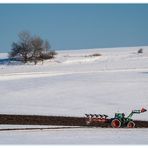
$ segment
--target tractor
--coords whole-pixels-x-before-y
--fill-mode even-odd
[[[126,118],[124,113],[115,113],[115,114],[114,118],[109,119],[107,115],[103,114],[104,115],[98,114],[85,114],[86,118],[86,125],[91,126],[99,126],[103,127],[103,125],[109,125],[114,128],[118,128],[123,127],[133,128],[135,127],[135,123],[134,122],[131,118],[133,115],[134,114],[139,114],[147,111],[147,110],[143,108],[140,110],[133,110]]]
[[[114,128],[118,128],[122,127],[133,128],[135,127],[135,123],[134,122],[131,118],[133,115],[134,114],[139,114],[147,111],[147,110],[143,108],[140,110],[133,110],[126,118],[124,113],[115,113],[115,117],[113,118],[111,118],[111,126]]]

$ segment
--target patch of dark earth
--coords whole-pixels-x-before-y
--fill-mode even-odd
[[[62,116],[51,116],[33,115],[24,115],[4,114],[0,114],[0,124],[4,124],[19,125],[49,125],[64,126],[68,126],[66,127],[59,127],[35,128],[22,128],[4,129],[0,129],[0,131],[5,130],[27,130],[46,129],[55,129],[72,128],[78,128],[83,127],[85,128],[90,127],[88,128],[94,127],[111,128],[110,120],[109,119],[107,123],[98,123],[90,126],[86,125],[86,118],[84,117],[80,117]],[[136,124],[135,128],[148,128],[148,121],[134,120],[135,124]],[[72,127],[67,127],[70,126]]]

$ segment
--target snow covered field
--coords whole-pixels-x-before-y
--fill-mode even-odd
[[[43,65],[40,63],[37,65],[28,64],[24,65],[0,64],[0,114],[22,114],[45,115],[83,116],[86,113],[94,113],[107,114],[111,117],[113,117],[115,112],[123,112],[127,115],[133,109],[140,109],[143,107],[148,109],[148,47],[132,47],[127,48],[121,48],[77,50],[59,51],[57,57],[53,60],[49,61],[45,61]],[[14,131],[0,132],[0,143],[15,143],[15,144],[19,143],[34,144],[38,143],[45,144],[54,144],[52,143],[61,144],[138,144],[148,144],[148,129],[101,129],[72,129],[36,131]],[[136,115],[132,118],[142,120],[148,120],[148,112],[138,115]],[[138,49],[143,48],[144,52],[143,54],[137,54]],[[88,56],[98,52],[103,56]],[[6,54],[1,54],[0,58],[5,58]],[[102,133],[105,136],[101,136]]]
[[[84,129],[86,128],[82,128],[78,129],[60,129],[54,130],[56,129],[50,130],[41,130],[21,131],[5,131],[0,132],[0,144],[43,144],[41,145],[48,144],[54,144],[59,145],[68,144],[72,145],[73,144],[78,145],[83,144],[125,144],[123,145],[132,144],[148,144],[148,139],[147,141],[148,133],[148,129],[108,129],[92,128]]]

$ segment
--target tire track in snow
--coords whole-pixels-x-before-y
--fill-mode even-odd
[[[2,131],[23,131],[26,130],[24,131],[28,130],[30,131],[31,130],[55,130],[68,129],[81,128],[85,128],[87,127],[79,126],[70,126],[60,127],[56,126],[58,127],[49,127],[43,128],[45,127],[37,128],[8,128],[0,129],[0,133]]]
[[[73,72],[75,71],[69,72],[30,72],[24,73],[26,72],[20,73],[16,73],[4,74],[0,74],[0,81],[11,80],[21,79],[30,78],[35,78],[48,77],[61,76],[66,75],[81,74],[97,73],[107,72],[105,73],[116,72],[148,72],[148,68],[143,68],[141,69],[117,69],[113,70],[115,69],[105,70],[105,69],[94,71],[85,71]]]

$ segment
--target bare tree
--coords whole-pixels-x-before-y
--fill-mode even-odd
[[[44,59],[50,59],[55,57],[53,56],[57,54],[56,53],[54,50],[49,50],[51,47],[48,41],[47,40],[45,41],[38,36],[36,36],[32,37],[29,32],[23,31],[18,34],[19,40],[18,42],[13,42],[12,44],[12,48],[9,54],[9,58],[18,58],[25,63],[29,61],[35,63],[36,65],[38,61],[42,61],[42,63]]]
[[[41,60],[39,59],[44,60],[40,58],[42,57],[41,56],[41,55],[44,50],[43,44],[43,40],[39,37],[34,37],[32,40],[32,46],[33,52],[32,59],[33,59],[35,64],[37,64],[37,61],[39,60]]]
[[[22,32],[18,35],[19,39],[19,42],[17,43],[13,42],[12,44],[12,48],[10,54],[9,52],[9,57],[13,58],[14,57],[18,56],[20,58],[26,63],[30,54],[31,48],[32,48],[31,45],[31,37],[29,33],[27,32]]]
[[[47,53],[51,47],[48,41],[46,40],[44,44],[45,53]]]
[[[23,31],[19,33],[18,36],[21,43],[29,44],[31,40],[32,37],[31,36],[29,32],[27,31]]]
[[[12,44],[12,48],[10,53],[9,54],[9,58],[11,58],[17,56],[17,55],[20,51],[20,47],[17,43],[13,42]]]

